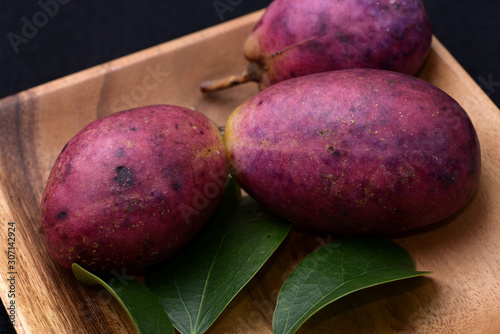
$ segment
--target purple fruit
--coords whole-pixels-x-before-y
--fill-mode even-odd
[[[222,138],[215,124],[202,114],[190,109],[166,105],[154,105],[116,113],[90,123],[68,142],[58,157],[51,171],[41,203],[41,228],[49,254],[64,267],[70,267],[74,261],[90,271],[104,272],[126,268],[132,272],[138,272],[172,255],[189,242],[202,228],[214,211],[220,199],[227,179],[226,154]]]
[[[295,0],[274,0],[269,6],[244,44],[244,55],[250,63],[247,70],[240,74],[226,79],[204,82],[201,87],[203,91],[212,91],[251,80],[258,82],[260,90],[287,79],[320,72],[353,68],[372,68],[396,71],[414,76],[422,66],[430,50],[432,35],[430,20],[422,0],[335,0],[313,0],[309,1]]]
[[[269,87],[239,106],[231,115],[226,125],[225,142],[233,176],[246,192],[273,211],[296,224],[320,230],[343,234],[381,234],[405,231],[441,221],[464,207],[471,199],[478,185],[480,172],[480,147],[475,130],[467,114],[455,100],[441,90],[418,78],[394,72],[370,69],[353,69],[320,73],[288,80]]]

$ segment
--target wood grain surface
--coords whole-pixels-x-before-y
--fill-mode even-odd
[[[8,297],[7,232],[7,222],[14,222],[16,227],[16,267],[15,282],[16,328],[18,333],[133,333],[134,329],[122,308],[102,288],[81,286],[69,271],[60,267],[48,256],[39,232],[39,203],[51,167],[65,143],[85,125],[95,119],[120,110],[147,104],[164,103],[190,107],[204,113],[221,125],[236,106],[257,92],[256,84],[251,83],[203,96],[198,87],[201,81],[235,73],[247,67],[242,55],[242,43],[261,15],[260,11],[220,25],[89,69],[0,100],[0,211],[1,271],[0,292],[2,301],[7,307],[12,299]],[[441,88],[457,100],[469,114],[478,133],[482,150],[482,172],[479,190],[470,205],[450,219],[436,226],[393,238],[412,255],[418,270],[432,270],[432,275],[388,284],[355,293],[327,307],[312,317],[298,332],[305,333],[500,333],[500,182],[500,112],[441,44],[434,38],[430,56],[419,76]],[[287,274],[304,256],[334,237],[293,231],[269,262],[232,302],[208,332],[213,333],[271,333],[271,318],[278,290]]]

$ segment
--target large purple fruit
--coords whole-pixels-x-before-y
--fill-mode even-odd
[[[41,231],[44,235],[48,251],[55,260],[65,267],[69,267],[75,262],[92,271],[101,272],[125,268],[133,272],[138,272],[172,255],[191,240],[202,228],[214,211],[220,199],[227,179],[226,154],[222,138],[215,124],[205,116],[193,110],[170,105],[154,105],[116,113],[90,123],[68,142],[58,157],[51,171],[41,203]]]
[[[372,68],[396,71],[414,76],[422,66],[430,50],[432,35],[430,20],[422,0],[309,0],[274,0],[269,6],[246,41],[244,47],[244,55],[250,63],[247,70],[240,74],[227,79],[211,81],[202,84],[202,91],[211,91],[251,80],[259,83],[259,88],[263,89],[283,80],[319,72],[355,68]]]
[[[244,190],[271,210],[297,224],[320,230],[344,234],[379,234],[401,232],[441,221],[464,207],[471,199],[478,185],[480,170],[480,147],[475,130],[467,114],[455,100],[441,90],[418,78],[394,72],[370,69],[353,69],[321,73],[288,80],[269,87],[239,106],[231,115],[226,126],[225,140],[231,173]]]

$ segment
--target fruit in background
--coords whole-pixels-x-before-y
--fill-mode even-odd
[[[125,268],[130,272],[137,272],[170,256],[191,240],[201,229],[214,211],[221,197],[227,179],[226,156],[222,138],[215,124],[204,115],[190,109],[166,105],[154,105],[118,112],[90,123],[70,140],[59,155],[51,171],[41,203],[41,231],[44,236],[49,254],[64,267],[70,267],[74,261],[88,270],[96,272],[108,272]]]
[[[367,0],[345,1],[317,0],[306,1],[298,0],[274,0],[268,7],[244,44],[244,55],[249,62],[248,68],[242,73],[218,80],[210,80],[202,83],[201,90],[205,92],[213,91],[249,81],[258,82],[261,90],[280,81],[309,74],[327,71],[354,68],[371,68],[395,71],[415,76],[423,64],[430,50],[432,35],[430,20],[422,0]]]
[[[481,161],[479,141],[474,128],[467,114],[455,100],[441,90],[420,79],[399,73],[372,69],[351,69],[314,74],[281,82],[262,91],[239,106],[231,115],[227,123],[224,138],[230,163],[230,172],[244,190],[269,209],[296,224],[319,230],[342,234],[384,234],[401,232],[441,221],[464,207],[470,200],[478,186]]]

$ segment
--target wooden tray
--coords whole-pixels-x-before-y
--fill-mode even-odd
[[[70,272],[57,266],[48,256],[39,233],[39,203],[51,166],[66,141],[92,120],[118,110],[148,104],[165,103],[197,108],[221,125],[236,106],[257,92],[256,84],[251,83],[209,95],[202,95],[197,87],[202,80],[223,76],[243,69],[247,65],[242,56],[242,43],[262,14],[260,11],[229,22],[110,62],[0,100],[0,207],[1,235],[0,292],[3,303],[8,307],[14,299],[16,308],[16,328],[19,333],[114,333],[134,332],[130,321],[116,301],[98,287],[87,288],[79,284]],[[456,99],[468,112],[477,130],[481,142],[483,163],[480,189],[471,204],[454,218],[436,227],[396,239],[415,259],[418,270],[433,270],[433,275],[393,283],[358,292],[331,305],[314,316],[300,329],[301,333],[500,333],[500,187],[498,175],[500,171],[500,112],[441,44],[434,38],[430,56],[420,77],[440,87]],[[235,299],[212,327],[209,333],[271,333],[271,317],[278,290],[287,274],[300,259],[323,243],[329,236],[320,237],[293,232],[270,261]],[[15,299],[9,297],[7,250],[7,222],[14,222],[16,228]]]

